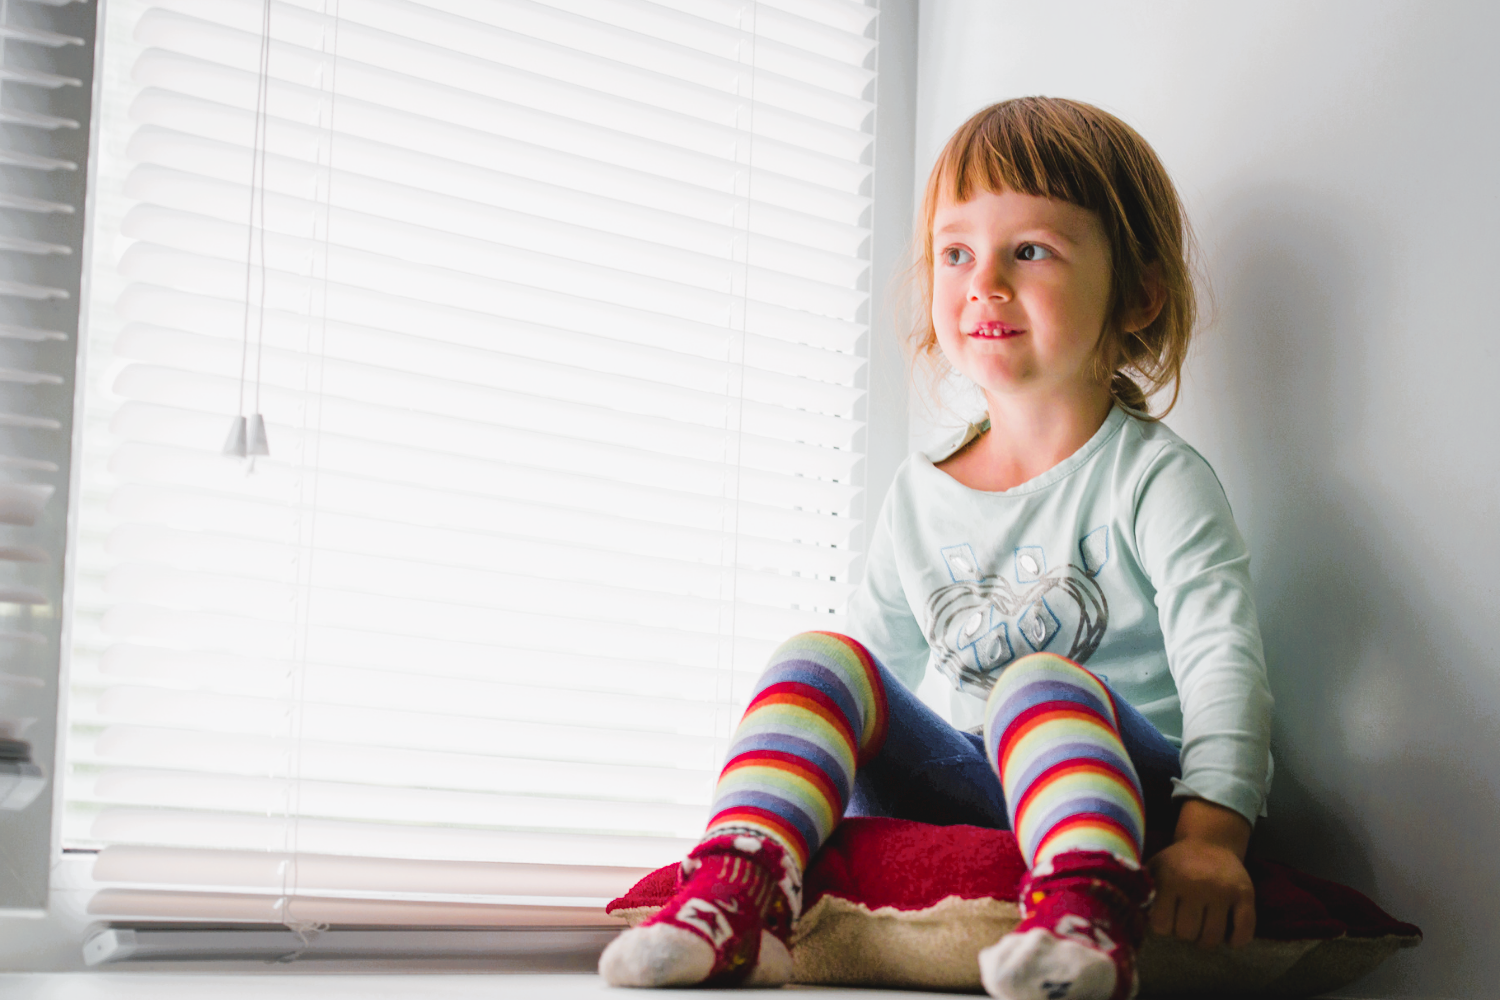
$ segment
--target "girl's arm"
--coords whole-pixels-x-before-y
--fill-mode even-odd
[[[1156,895],[1149,921],[1152,930],[1162,935],[1173,935],[1208,948],[1227,941],[1235,947],[1248,943],[1255,935],[1255,890],[1242,863],[1251,833],[1251,824],[1235,811],[1200,799],[1184,800],[1173,844],[1150,859],[1148,866],[1156,883]]]
[[[1158,889],[1150,920],[1152,929],[1210,947],[1221,943],[1244,944],[1254,936],[1254,889],[1242,862],[1254,820],[1262,812],[1268,788],[1271,699],[1251,587],[1248,550],[1235,525],[1223,490],[1208,464],[1188,447],[1175,441],[1166,447],[1143,479],[1136,496],[1135,519],[1137,547],[1153,586],[1169,664],[1183,712],[1182,777],[1175,792],[1183,802],[1173,844],[1148,861]]]
[[[862,579],[849,601],[846,632],[862,644],[908,689],[915,690],[926,672],[930,651],[925,635],[912,612],[901,583],[892,526],[898,507],[905,503],[902,477],[900,473],[889,491],[873,526]]]
[[[1271,699],[1250,576],[1248,550],[1236,526],[1222,488],[1209,465],[1190,448],[1176,439],[1167,443],[1137,485],[1134,507],[1134,534],[1143,569],[1151,580],[1169,668],[1180,700],[1182,715],[1181,781],[1177,782],[1176,797],[1205,800],[1234,811],[1251,824],[1262,813],[1268,788]]]

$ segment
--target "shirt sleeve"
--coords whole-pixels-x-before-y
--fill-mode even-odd
[[[1180,697],[1183,718],[1182,777],[1176,784],[1176,797],[1198,797],[1234,810],[1252,823],[1263,814],[1269,779],[1269,748],[1272,699],[1266,675],[1263,648],[1251,590],[1248,550],[1236,526],[1222,486],[1205,460],[1185,445],[1168,446],[1152,464],[1137,487],[1134,523],[1137,548],[1153,587],[1170,670]]]
[[[847,626],[850,636],[863,644],[880,663],[908,689],[915,691],[925,674],[929,658],[929,647],[920,624],[914,616],[901,583],[893,524],[896,519],[897,491],[894,487],[887,495],[873,528],[863,575],[848,604]]]

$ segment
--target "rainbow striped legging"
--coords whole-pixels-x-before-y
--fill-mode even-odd
[[[961,823],[1014,830],[1026,861],[1033,867],[1066,850],[1104,850],[1134,862],[1141,858],[1149,815],[1155,825],[1172,822],[1171,779],[1180,775],[1177,750],[1144,717],[1086,669],[1060,656],[1041,652],[1016,660],[1002,672],[986,704],[984,736],[959,731],[936,715],[886,671],[859,642],[836,633],[810,632],[792,637],[775,652],[735,732],[717,788],[706,838],[744,832],[772,838],[802,868],[844,815],[890,816],[945,825]]]

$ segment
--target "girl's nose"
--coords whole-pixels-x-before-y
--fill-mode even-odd
[[[979,302],[991,299],[1008,302],[1013,296],[1013,290],[1001,268],[974,268],[968,299],[972,302]]]

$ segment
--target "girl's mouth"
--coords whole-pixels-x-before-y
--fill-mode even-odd
[[[1000,322],[986,322],[978,324],[968,335],[986,339],[1002,339],[1017,336],[1024,333],[1025,329],[1012,327]]]

